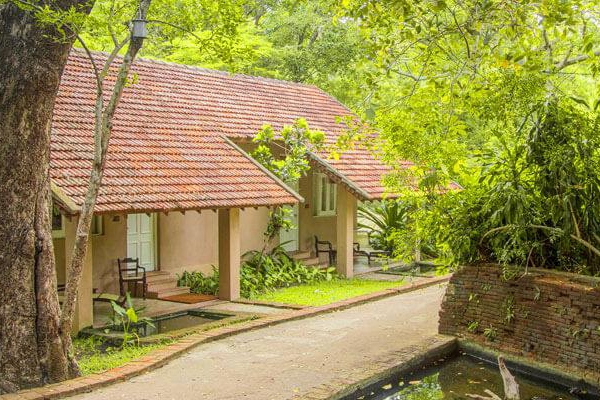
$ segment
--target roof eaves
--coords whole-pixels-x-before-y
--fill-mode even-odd
[[[374,200],[373,196],[368,193],[346,177],[337,170],[330,164],[322,158],[313,152],[309,152],[309,156],[318,164],[322,167],[329,176],[334,178],[339,181],[346,186],[359,197],[359,200],[366,201]]]
[[[300,202],[302,203],[306,200],[293,189],[270,171],[252,157],[240,147],[228,138],[225,136],[221,136],[223,140],[240,153],[273,180]]]
[[[75,202],[65,194],[61,188],[52,181],[50,182],[52,197],[56,202],[58,207],[70,215],[74,215],[79,214],[80,208]]]

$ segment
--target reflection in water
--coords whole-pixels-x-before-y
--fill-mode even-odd
[[[497,366],[489,364],[469,356],[459,356],[435,366],[415,372],[407,376],[392,378],[360,393],[356,393],[346,399],[395,400],[449,400],[468,399],[465,394],[475,394],[488,397],[484,390],[488,389],[503,398],[503,390],[502,379]],[[521,400],[579,400],[562,388],[556,387],[549,383],[543,383],[515,374],[520,386]]]
[[[419,381],[410,381],[413,383],[403,384],[407,387],[401,390],[397,393],[387,397],[384,399],[391,400],[433,400],[444,399],[444,393],[438,379],[439,373],[434,374],[426,377]]]

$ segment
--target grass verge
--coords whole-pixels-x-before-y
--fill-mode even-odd
[[[83,375],[87,375],[102,372],[125,364],[133,360],[141,357],[156,349],[164,347],[172,342],[165,341],[165,342],[139,346],[127,346],[123,348],[117,347],[100,339],[92,337],[80,338],[74,339],[73,343],[77,360],[80,368]]]
[[[391,288],[402,286],[406,283],[402,281],[389,282],[391,281],[386,281],[366,280],[353,278],[354,279],[338,279],[307,285],[301,285],[280,289],[257,296],[253,299],[263,301],[308,306],[320,306],[355,297]]]

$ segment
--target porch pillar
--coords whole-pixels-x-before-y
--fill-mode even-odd
[[[240,262],[241,256],[240,233],[240,209],[220,209],[218,212],[219,258],[219,298],[225,300],[235,300],[240,298]]]
[[[82,275],[80,283],[76,302],[75,311],[72,328],[72,333],[76,334],[84,328],[89,327],[93,325],[93,280],[92,267],[93,251],[91,235],[88,240],[88,245],[83,267]],[[71,262],[73,249],[75,240],[78,221],[78,217],[73,217],[70,221],[67,219],[65,225],[65,255],[66,273],[68,277]]]
[[[337,238],[336,242],[337,254],[336,268],[338,273],[343,276],[349,278],[353,277],[354,259],[353,254],[354,226],[356,203],[356,198],[341,185],[337,184]]]

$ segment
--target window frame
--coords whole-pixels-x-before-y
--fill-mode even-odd
[[[65,218],[56,207],[52,206],[50,210],[51,212],[51,237],[54,239],[60,239],[65,238]],[[61,220],[60,227],[60,229],[54,229],[54,219],[56,215],[57,212],[60,216]]]
[[[327,175],[322,173],[313,173],[314,201],[314,217],[320,217],[337,216],[337,184],[331,181]],[[333,203],[333,207],[329,206]],[[323,197],[325,191],[325,198]]]
[[[92,236],[100,236],[104,234],[103,223],[104,225],[103,216],[101,215],[93,215],[92,220],[92,222],[90,228],[90,232]]]

